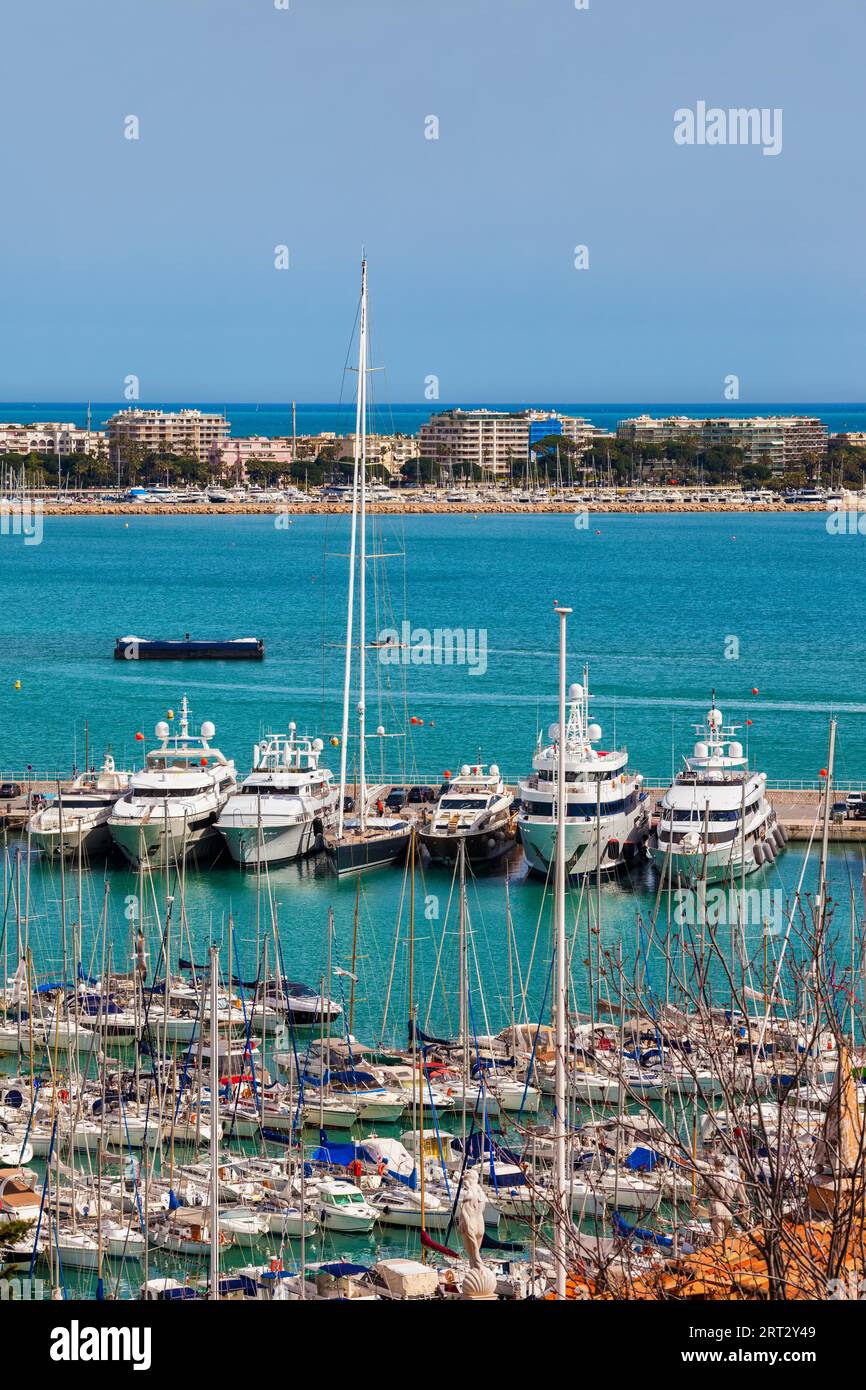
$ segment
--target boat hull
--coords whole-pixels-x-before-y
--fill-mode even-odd
[[[112,819],[109,823],[111,839],[132,867],[163,866],[180,862],[182,858],[211,863],[224,851],[224,840],[216,829],[217,812],[202,815],[199,823],[186,821],[179,818],[170,818],[168,822]]]
[[[598,822],[593,818],[567,820],[565,829],[566,871],[571,878],[598,871],[614,873],[640,855],[647,821],[646,812],[640,803],[635,812],[604,817]],[[556,824],[554,820],[523,816],[518,819],[518,832],[528,867],[535,873],[547,876],[552,869],[556,848]]]
[[[107,854],[112,850],[112,840],[107,820],[99,824],[82,830],[81,835],[73,822],[63,830],[47,828],[31,830],[31,840],[45,858],[54,861],[76,858],[80,849],[81,854],[90,857]]]
[[[407,824],[405,830],[379,835],[332,840],[326,844],[329,860],[336,873],[340,876],[382,868],[403,862],[407,852],[412,828]]]
[[[276,867],[307,856],[322,848],[323,840],[322,822],[317,816],[306,821],[292,824],[264,823],[260,829],[257,825],[218,823],[218,830],[225,841],[231,860],[241,868],[254,870],[261,866]]]
[[[747,876],[757,871],[759,866],[755,861],[751,844],[746,843],[744,858],[739,842],[710,850],[705,854],[699,850],[691,852],[672,851],[651,841],[649,848],[651,860],[666,885],[669,880],[673,886],[702,882],[715,883],[727,881],[736,882],[743,873]]]
[[[506,822],[495,827],[469,834],[441,834],[419,829],[419,841],[435,863],[454,863],[460,852],[460,846],[464,846],[467,860],[475,865],[496,861],[515,847],[516,833]]]

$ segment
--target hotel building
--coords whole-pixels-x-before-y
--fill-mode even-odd
[[[193,408],[172,412],[150,409],[130,408],[119,412],[108,420],[110,458],[114,462],[123,457],[123,451],[131,445],[136,446],[144,453],[161,452],[207,461],[228,436],[230,425],[223,415],[203,413]]]
[[[716,417],[703,419],[681,416],[660,418],[643,415],[617,423],[617,439],[640,445],[658,445],[693,438],[697,448],[732,447],[742,450],[744,462],[755,464],[766,461],[775,474],[782,474],[799,463],[808,454],[825,455],[828,447],[828,429],[817,417]]]
[[[510,412],[485,409],[467,410],[457,408],[435,413],[426,424],[421,426],[418,437],[420,455],[459,473],[474,465],[493,477],[509,474],[513,465],[527,462],[532,445],[547,435],[561,435],[574,442],[582,452],[605,433],[585,419],[561,415],[551,411],[529,410]]]

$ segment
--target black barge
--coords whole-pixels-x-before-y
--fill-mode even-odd
[[[229,640],[193,640],[187,634],[183,640],[152,640],[129,636],[117,638],[114,652],[115,660],[161,660],[165,661],[188,660],[262,660],[265,654],[263,640],[258,638],[244,638]]]

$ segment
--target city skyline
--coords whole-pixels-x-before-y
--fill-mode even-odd
[[[529,0],[467,5],[451,0],[407,14],[386,3],[243,7],[234,0],[183,9],[155,0],[131,44],[128,7],[93,0],[83,15],[51,0],[36,12],[15,12],[4,20],[7,52],[40,53],[39,101],[33,102],[29,64],[11,64],[0,103],[16,139],[3,143],[0,166],[13,211],[0,230],[5,283],[0,395],[7,400],[124,399],[124,382],[135,376],[141,401],[326,401],[353,393],[342,367],[352,328],[361,247],[369,256],[373,362],[386,368],[375,389],[384,401],[418,403],[535,400],[666,403],[855,401],[863,397],[861,308],[864,285],[858,239],[864,197],[851,174],[857,156],[859,43],[866,20],[852,0],[832,0],[819,11],[800,0],[785,7],[785,24],[736,0],[710,14],[680,0],[649,8],[638,0],[592,0],[587,9],[559,0],[539,15]],[[737,112],[761,116],[752,133]]]

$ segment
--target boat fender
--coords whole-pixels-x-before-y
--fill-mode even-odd
[[[321,818],[317,817],[313,819],[312,826],[313,835],[319,836],[324,833],[324,825]]]
[[[763,846],[763,851],[765,859],[769,864],[773,864],[775,861],[775,849],[772,839],[768,837]]]
[[[777,823],[775,831],[778,843],[780,848],[788,842],[789,836],[788,832],[785,826],[780,823]]]
[[[764,852],[763,847],[760,842],[756,842],[753,847],[753,858],[756,865],[760,866],[764,861]]]

